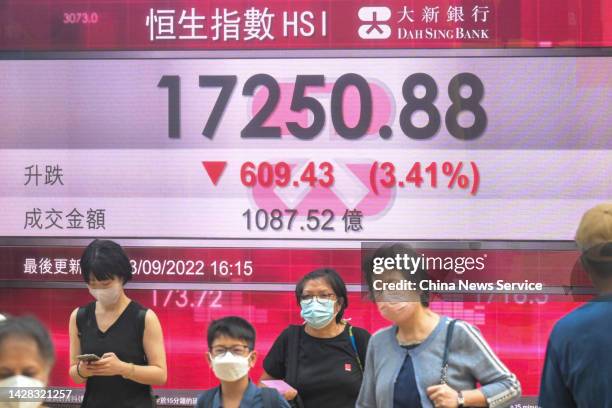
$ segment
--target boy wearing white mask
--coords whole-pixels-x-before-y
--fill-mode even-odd
[[[207,360],[215,375],[220,380],[220,386],[207,390],[198,397],[196,408],[289,408],[288,404],[274,388],[258,388],[250,379],[248,373],[256,361],[257,353],[254,349],[255,343],[255,331],[251,324],[241,317],[230,316],[212,322],[208,329],[207,337],[208,347]]]
[[[55,361],[54,348],[49,334],[43,325],[36,319],[32,317],[11,317],[0,321],[0,408],[37,408],[42,406],[42,402],[38,400],[15,398],[20,389],[36,393],[36,389],[44,390],[49,380],[49,375]],[[39,394],[44,397],[44,392]]]

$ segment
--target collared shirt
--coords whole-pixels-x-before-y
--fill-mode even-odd
[[[261,394],[261,389],[256,386],[252,381],[249,381],[249,385],[245,391],[240,404],[240,408],[263,408],[263,398]],[[212,407],[205,407],[204,402],[203,395],[200,395],[195,408],[223,408],[222,401],[221,388],[217,387],[214,395]],[[278,403],[277,407],[286,408],[290,408],[288,402],[278,393]]]
[[[368,347],[363,381],[356,408],[394,408],[394,390],[395,384],[406,358],[406,354],[410,354],[422,408],[434,408],[433,404],[426,392],[429,386],[440,384],[441,371],[447,331],[450,318],[442,316],[436,328],[423,342],[411,349],[407,350],[399,345],[396,337],[397,327],[393,326],[381,330],[372,336]],[[448,385],[455,390],[466,390],[476,388],[476,383],[482,384],[480,389],[485,396],[490,408],[507,407],[520,397],[520,385],[515,375],[511,373],[493,352],[475,327],[463,321],[457,321],[449,354]]]
[[[543,372],[538,405],[544,408],[575,408],[612,407],[612,354],[610,350],[610,323],[612,319],[612,295],[608,294],[597,298],[576,309],[557,322],[549,338]]]

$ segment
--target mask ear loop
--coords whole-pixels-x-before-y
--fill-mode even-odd
[[[207,354],[209,358],[211,363],[214,363],[216,357],[214,357],[210,351],[208,352],[207,353]]]
[[[251,350],[248,355],[247,358],[248,360],[249,368],[253,368],[255,364],[255,363],[253,360],[252,362],[253,354],[255,350]]]

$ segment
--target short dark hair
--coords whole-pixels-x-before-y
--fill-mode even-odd
[[[612,278],[612,242],[606,242],[599,244],[592,247],[582,254],[581,259],[584,266],[588,273],[589,273],[599,280],[607,280]]]
[[[25,338],[33,340],[36,344],[40,355],[43,361],[50,367],[55,363],[55,356],[54,347],[50,336],[47,330],[39,320],[32,316],[24,316],[22,317],[9,317],[5,320],[0,321],[0,347],[5,340],[11,337]]]
[[[338,273],[333,268],[320,268],[322,269],[317,269],[303,276],[296,286],[295,292],[297,303],[300,306],[301,298],[305,286],[308,281],[319,279],[324,279],[329,284],[338,300],[340,300],[340,309],[336,317],[336,322],[340,323],[343,317],[345,311],[348,306],[348,298],[347,289],[345,283]]]
[[[246,342],[250,350],[254,350],[256,337],[256,332],[252,325],[246,320],[237,316],[228,316],[223,318],[213,321],[208,328],[207,336],[208,348],[211,349],[215,339],[221,336],[225,336],[230,338],[247,341]]]
[[[390,245],[384,245],[378,248],[369,249],[363,252],[363,262],[362,267],[365,281],[367,285],[369,293],[371,299],[374,299],[374,292],[373,288],[374,276],[374,258],[394,258],[398,255],[402,256],[406,255],[411,258],[418,258],[416,251],[409,245],[401,243],[395,243]],[[427,271],[422,266],[414,271],[403,270],[396,270],[402,275],[403,279],[410,281],[415,282],[418,288],[421,281],[429,280],[429,276]],[[420,302],[424,307],[429,307],[429,291],[420,291]]]
[[[83,278],[85,282],[89,283],[92,273],[97,280],[104,280],[111,279],[115,276],[121,278],[124,284],[132,279],[132,267],[129,259],[122,247],[114,241],[108,240],[100,240],[96,239],[87,246],[80,259],[80,265]]]

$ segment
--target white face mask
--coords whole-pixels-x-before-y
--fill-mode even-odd
[[[220,380],[231,382],[237,381],[247,375],[250,369],[249,360],[250,354],[244,357],[235,355],[228,351],[222,356],[212,358],[212,367],[216,377]]]
[[[110,287],[103,289],[95,289],[89,288],[89,291],[92,296],[104,306],[109,306],[114,304],[118,301],[121,294],[121,287],[118,285],[114,285]]]
[[[36,408],[42,405],[42,401],[27,401],[10,398],[10,390],[14,392],[16,388],[45,388],[45,384],[37,379],[21,375],[17,375],[0,380],[0,408]]]

